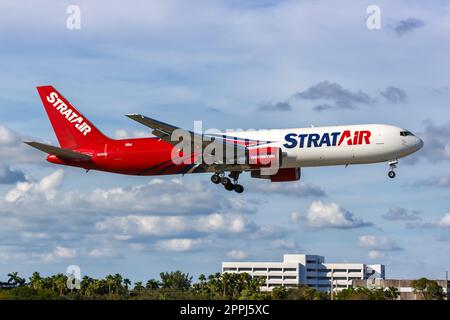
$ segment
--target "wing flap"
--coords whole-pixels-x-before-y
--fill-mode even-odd
[[[92,157],[89,155],[73,151],[69,149],[60,148],[55,146],[45,144],[33,141],[26,141],[23,143],[25,143],[43,152],[53,155],[57,156],[59,158],[73,160],[89,161]]]

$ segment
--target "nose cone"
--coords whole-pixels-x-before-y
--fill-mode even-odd
[[[424,145],[424,144],[423,140],[417,137],[416,136],[415,148],[416,146],[416,151],[421,149]]]

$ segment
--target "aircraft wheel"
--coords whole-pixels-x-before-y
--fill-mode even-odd
[[[221,179],[219,175],[215,174],[211,176],[211,182],[215,184],[219,184],[221,181]]]
[[[244,187],[242,185],[238,184],[234,185],[234,188],[235,192],[240,193],[242,193],[244,191]]]
[[[394,171],[390,171],[389,170],[388,175],[391,179],[395,178],[396,175]]]
[[[229,184],[233,185],[232,184],[230,179],[226,177],[222,177],[221,179],[221,183],[225,186],[229,185]]]
[[[230,191],[234,190],[234,186],[231,182],[228,184],[224,185],[225,189],[229,191]]]

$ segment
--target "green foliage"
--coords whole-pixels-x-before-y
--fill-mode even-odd
[[[161,287],[166,289],[183,290],[188,290],[191,286],[192,281],[192,277],[189,276],[189,274],[182,273],[181,271],[176,271],[174,272],[161,272],[160,274],[161,282]]]
[[[421,278],[416,280],[412,281],[411,286],[414,290],[414,294],[419,294],[425,300],[442,300],[446,297],[441,286],[439,286],[437,282],[426,278]]]
[[[119,299],[152,300],[182,300],[189,299],[194,300],[211,299],[248,300],[326,300],[330,298],[329,293],[318,291],[305,285],[299,285],[293,288],[279,287],[273,288],[272,292],[261,292],[260,287],[264,285],[264,279],[257,277],[253,278],[247,273],[220,273],[212,274],[207,277],[201,273],[197,283],[192,283],[192,276],[180,271],[160,273],[160,280],[150,279],[143,285],[142,281],[135,282],[133,288],[130,280],[119,274],[108,275],[103,279],[95,279],[85,275],[80,282],[80,289],[68,290],[67,285],[67,276],[61,273],[47,277],[42,277],[39,272],[34,272],[29,279],[28,283],[16,272],[8,273],[9,288],[0,289],[0,300],[8,299],[21,300],[38,299],[42,300],[49,299],[106,299],[110,300]],[[384,289],[374,288],[357,287],[342,290],[335,295],[336,300],[397,300],[400,292],[394,287]],[[419,294],[425,299],[444,299],[443,289],[436,282],[425,278],[421,278],[412,282],[415,293]]]

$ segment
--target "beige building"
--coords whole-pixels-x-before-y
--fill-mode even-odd
[[[400,293],[399,300],[421,300],[422,298],[420,294],[415,294],[414,290],[411,286],[411,282],[414,280],[380,279],[355,279],[351,282],[353,287],[381,288],[384,288],[394,287],[398,289]],[[447,300],[449,300],[450,294],[449,290],[450,281],[444,280],[435,280],[443,289],[445,295],[446,293]]]

